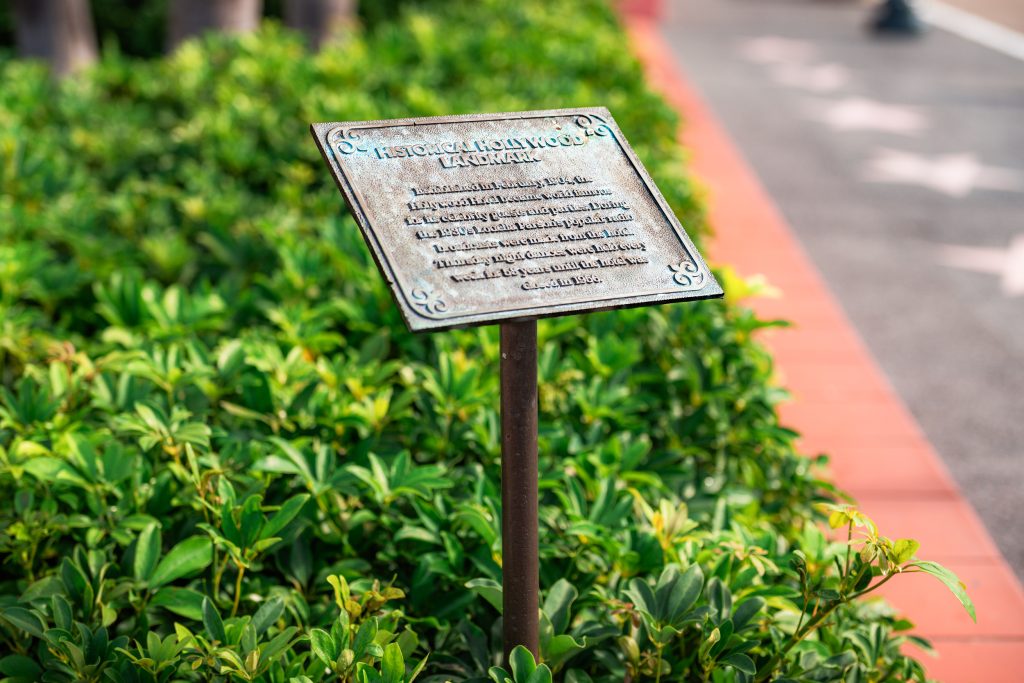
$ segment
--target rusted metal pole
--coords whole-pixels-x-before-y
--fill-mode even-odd
[[[538,414],[537,321],[501,323],[500,340],[501,366],[502,499],[503,637],[505,660],[516,645],[523,645],[537,657],[539,653],[539,571],[538,548],[538,453],[537,448]]]

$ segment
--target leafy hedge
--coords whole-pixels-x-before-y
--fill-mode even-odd
[[[500,511],[496,333],[486,328],[425,336],[408,335],[306,132],[307,122],[601,104],[611,110],[691,233],[705,233],[699,206],[675,145],[677,119],[649,90],[608,7],[596,0],[562,2],[485,0],[417,9],[315,56],[297,38],[270,25],[254,36],[188,44],[168,59],[142,63],[114,57],[74,81],[56,85],[36,65],[0,62],[0,532],[0,671],[11,681],[386,681],[483,679],[529,681],[715,680],[923,680],[920,664],[898,652],[910,625],[858,597],[902,570],[933,572],[964,595],[951,574],[911,559],[917,544],[889,541],[852,508],[833,507],[832,525],[858,531],[856,550],[824,538],[815,505],[832,497],[776,417],[770,358],[750,337],[763,323],[739,306],[710,302],[564,318],[541,324],[541,546],[544,613],[540,667],[522,650],[500,671]]]

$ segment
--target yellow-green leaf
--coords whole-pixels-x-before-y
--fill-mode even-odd
[[[919,542],[913,539],[898,539],[893,544],[891,559],[895,565],[902,565],[911,560],[920,546]]]

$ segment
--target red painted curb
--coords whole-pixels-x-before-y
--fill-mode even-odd
[[[780,381],[793,393],[794,401],[783,407],[782,419],[802,433],[801,446],[804,451],[831,453],[833,478],[839,486],[857,496],[861,508],[891,537],[914,537],[922,542],[922,556],[943,562],[963,579],[977,608],[978,624],[973,624],[947,590],[928,576],[901,576],[883,590],[885,598],[917,625],[917,632],[932,639],[939,653],[938,659],[922,658],[930,676],[952,683],[1024,680],[1024,591],[970,505],[963,498],[941,460],[884,376],[772,201],[713,114],[690,85],[650,16],[625,14],[627,29],[650,81],[685,117],[684,143],[690,153],[690,169],[707,187],[709,219],[716,232],[709,251],[713,261],[728,263],[742,275],[763,274],[771,284],[783,291],[783,297],[750,302],[761,316],[789,319],[795,328],[771,331],[760,338],[773,351]]]
[[[625,16],[636,18],[649,19],[658,19],[664,16],[664,4],[663,0],[619,0],[618,7],[619,11]]]

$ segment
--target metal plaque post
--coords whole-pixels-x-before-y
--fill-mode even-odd
[[[503,582],[503,646],[506,662],[512,649],[522,644],[537,657],[539,653],[538,469],[538,404],[537,321],[501,323],[500,330],[501,429],[502,433],[502,560]]]
[[[588,108],[312,124],[311,132],[411,332],[437,331],[477,325],[501,324],[501,355],[503,645],[506,658],[518,644],[539,655],[538,437],[537,318],[636,306],[716,298],[724,293],[607,109]]]

